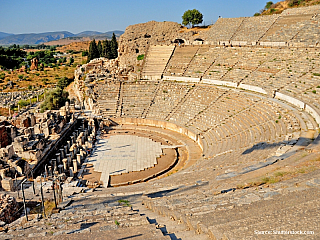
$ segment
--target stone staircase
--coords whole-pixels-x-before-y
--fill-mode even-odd
[[[174,46],[162,46],[159,45],[155,46],[150,46],[148,53],[146,57],[146,61],[142,73],[142,77],[143,79],[156,80],[163,78],[162,77],[163,72],[171,56],[174,49]]]
[[[47,239],[87,239],[91,238],[98,239],[125,239],[129,238],[140,239],[170,239],[170,236],[164,236],[160,230],[156,226],[149,224],[148,218],[132,208],[128,201],[120,199],[109,199],[86,196],[89,198],[80,198],[73,200],[69,204],[70,200],[66,203],[66,207],[58,213],[52,214],[50,217],[42,218],[38,215],[28,215],[32,220],[26,222],[24,217],[8,225],[8,232],[0,232],[0,239],[43,239],[44,236]]]

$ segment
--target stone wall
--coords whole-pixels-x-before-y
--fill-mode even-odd
[[[170,130],[184,135],[195,141],[203,151],[203,142],[199,136],[195,133],[186,128],[180,126],[176,124],[169,122],[162,121],[150,119],[130,118],[114,118],[111,120],[119,124],[126,124],[135,125],[140,126],[138,125],[147,126],[151,126]]]
[[[175,39],[180,38],[188,40],[193,34],[192,32],[184,33],[183,32],[184,27],[177,23],[173,22],[162,22],[150,21],[150,22],[132,25],[127,27],[125,33],[120,37],[119,42],[119,54],[120,66],[139,66],[142,61],[137,61],[137,56],[144,54],[146,54],[149,45],[169,45],[173,44]]]

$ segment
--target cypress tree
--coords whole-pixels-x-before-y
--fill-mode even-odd
[[[92,39],[94,40],[90,42],[89,50],[88,55],[88,62],[93,59],[95,58],[99,58],[100,56],[95,39]]]
[[[97,47],[99,54],[100,57],[104,56],[103,55],[102,48],[102,44],[100,40],[99,39]]]
[[[112,38],[110,42],[111,58],[114,59],[118,57],[118,45],[115,34],[113,32],[113,34]]]
[[[102,52],[103,52],[103,56],[109,59],[110,59],[110,43],[107,39],[103,41]]]

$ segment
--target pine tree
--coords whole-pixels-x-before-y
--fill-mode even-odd
[[[88,55],[88,62],[93,59],[95,58],[99,58],[100,57],[96,42],[95,43],[95,39],[92,39],[94,40],[90,42],[89,50]]]
[[[112,38],[110,42],[111,58],[114,59],[118,57],[118,45],[115,34],[113,32],[113,34]]]

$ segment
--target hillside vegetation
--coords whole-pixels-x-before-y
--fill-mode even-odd
[[[254,14],[255,16],[264,15],[279,14],[286,9],[289,8],[303,7],[308,6],[320,4],[320,1],[318,0],[284,0],[286,1],[282,1],[275,3],[274,3],[271,1],[267,2],[265,8],[260,10],[259,12]]]

